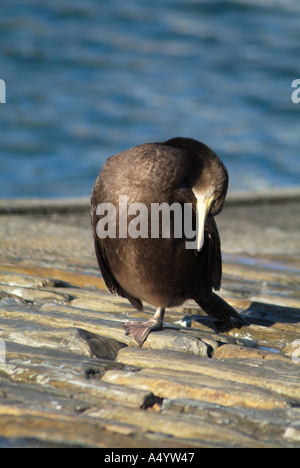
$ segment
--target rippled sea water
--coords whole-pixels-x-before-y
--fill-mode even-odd
[[[300,105],[292,102],[292,81],[300,77],[300,0],[205,1],[189,0],[97,0],[1,0],[0,29],[0,78],[6,82],[6,103],[0,104],[0,197],[68,197],[89,195],[96,177],[105,159],[112,154],[144,142],[163,141],[174,136],[187,136],[199,139],[213,148],[224,161],[229,170],[231,191],[249,191],[300,186]]]

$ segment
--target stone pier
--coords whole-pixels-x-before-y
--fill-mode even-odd
[[[300,448],[300,189],[277,193],[229,196],[223,211],[216,219],[221,237],[224,264],[221,296],[237,309],[250,325],[237,329],[229,329],[217,320],[206,316],[192,300],[182,306],[166,311],[164,331],[152,333],[142,348],[138,348],[130,336],[125,336],[123,326],[124,322],[149,318],[154,310],[147,304],[143,312],[136,311],[126,300],[109,294],[100,275],[94,253],[90,225],[88,200],[0,200],[0,447],[91,447],[114,448],[201,448],[205,447]]]

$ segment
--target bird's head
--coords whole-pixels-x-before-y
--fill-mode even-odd
[[[196,209],[197,229],[197,250],[200,251],[204,242],[204,233],[205,223],[208,216],[215,216],[222,210],[227,192],[228,186],[228,174],[224,165],[218,156],[214,152],[204,145],[204,147],[201,147],[199,153],[193,157],[194,165],[193,172],[189,180],[191,188],[197,201]]]
[[[205,223],[208,216],[215,216],[222,210],[228,187],[228,173],[224,165],[218,156],[209,147],[202,143],[192,139],[186,138],[175,138],[168,141],[167,144],[185,149],[190,160],[189,169],[189,173],[185,180],[192,191],[196,200],[197,240],[197,250],[200,251],[204,242],[204,235]]]

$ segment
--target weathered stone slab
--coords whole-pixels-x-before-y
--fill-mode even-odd
[[[126,346],[125,344],[113,339],[94,334],[83,329],[78,329],[78,333],[81,339],[85,341],[90,349],[91,355],[96,356],[94,357],[110,360],[114,360],[117,356],[119,350]],[[76,342],[78,341],[76,335]]]
[[[12,267],[9,271],[0,271],[0,284],[12,287],[39,288],[52,287],[56,287],[63,284],[63,282],[50,278],[46,278],[38,276],[31,276],[28,274],[17,274]]]
[[[268,442],[273,441],[274,446],[282,446],[283,440],[288,441],[292,444],[295,442],[297,434],[290,429],[294,427],[297,431],[297,426],[300,414],[298,408],[291,408],[288,410],[283,409],[261,410],[256,410],[252,408],[239,407],[237,408],[218,405],[201,401],[191,400],[185,399],[164,399],[162,406],[162,413],[195,414],[204,421],[230,427],[237,428],[242,433],[259,440]]]
[[[65,329],[69,330],[73,328],[85,329],[92,333],[116,340],[125,344],[137,345],[130,335],[126,337],[123,324],[129,319],[125,316],[93,311],[86,311],[70,305],[55,304],[51,303],[21,307],[17,307],[15,303],[2,306],[1,316],[12,323],[17,322],[18,326],[9,327],[6,333],[4,326],[2,334],[3,338],[10,336],[12,339],[23,342],[36,335],[37,340],[49,342],[52,335],[56,345],[60,335],[66,344],[68,339]],[[213,349],[217,348],[219,344],[216,339],[225,342],[235,340],[203,332],[191,331],[167,326],[164,330],[158,333],[152,333],[144,346],[153,349],[171,349],[206,356],[210,355]],[[99,304],[102,310],[108,300],[107,296],[104,300],[99,297]],[[54,328],[60,330],[56,335]]]
[[[266,285],[268,283],[278,284],[282,286],[288,286],[294,289],[299,288],[300,284],[300,276],[299,271],[293,270],[288,270],[276,269],[276,266],[272,268],[267,268],[263,266],[263,263],[258,260],[256,264],[252,265],[225,262],[223,272],[225,276],[228,275],[231,279],[239,279],[257,282],[257,283]],[[254,266],[258,265],[259,269]]]
[[[1,289],[2,293],[6,294],[9,296],[19,297],[25,301],[38,303],[40,304],[45,302],[62,303],[67,303],[71,301],[72,297],[64,293],[52,292],[40,289],[26,288],[15,286],[3,286],[2,284]]]
[[[25,286],[31,283],[33,285],[37,283],[41,283],[41,287],[49,286],[50,287],[55,287],[72,285],[74,287],[85,288],[83,287],[102,289],[106,290],[105,284],[102,278],[94,275],[86,274],[77,271],[73,271],[62,269],[36,266],[30,267],[22,264],[22,261],[17,264],[1,264],[1,277],[5,284],[5,275],[13,278],[13,285]],[[25,280],[28,276],[29,280]]]
[[[150,402],[151,398],[150,392],[143,390],[136,390],[118,386],[105,382],[101,382],[100,377],[106,370],[114,368],[123,368],[123,365],[109,360],[101,359],[91,359],[69,354],[60,350],[42,349],[37,350],[28,346],[8,344],[6,351],[6,362],[0,365],[0,376],[7,381],[23,384],[36,384],[38,390],[41,386],[53,392],[59,391],[59,394],[70,398],[76,398],[89,403],[91,405],[98,401],[102,401],[107,399],[129,405],[144,406]]]
[[[52,327],[60,329],[63,328],[82,328],[94,333],[111,338],[115,339],[124,343],[129,343],[132,339],[124,335],[123,323],[125,320],[124,318],[122,323],[115,320],[97,319],[97,317],[87,317],[78,309],[74,308],[67,314],[62,313],[59,308],[53,307],[51,313],[46,313],[35,307],[23,307],[7,306],[6,305],[1,310],[1,318],[9,321],[15,326],[23,321],[24,326],[30,324],[33,328],[38,327]]]
[[[224,447],[229,445],[232,447],[271,447],[272,445],[244,435],[237,430],[228,427],[210,423],[207,420],[204,424],[202,419],[194,415],[189,415],[159,414],[133,409],[130,414],[125,407],[109,406],[89,410],[85,413],[90,416],[102,420],[114,421],[116,420],[126,424],[134,422],[142,434],[149,431],[166,435],[173,437],[179,437],[184,438],[189,441],[197,442],[197,446]]]
[[[153,369],[144,369],[140,372],[112,371],[107,371],[102,378],[103,381],[116,383],[120,385],[129,386],[134,388],[147,389],[162,399],[168,398],[173,399],[184,398],[196,400],[201,400],[231,407],[240,406],[251,408],[269,409],[278,408],[288,408],[289,404],[282,398],[276,397],[269,392],[263,390],[249,385],[234,383],[230,381],[224,382],[224,380],[202,374],[198,374],[184,371],[179,372],[158,368]]]
[[[139,349],[125,348],[119,351],[117,361],[120,362],[142,368],[154,368],[159,367],[167,369],[182,370],[206,375],[218,378],[222,378],[226,381],[230,381],[252,385],[271,391],[294,401],[300,402],[300,380],[299,367],[291,363],[288,367],[283,369],[282,362],[279,362],[276,370],[265,369],[264,360],[258,366],[256,361],[245,365],[244,363],[223,361],[206,358],[199,358],[196,356],[188,356],[172,351],[159,351]]]
[[[271,360],[282,361],[290,364],[291,360],[287,357],[279,354],[280,353],[274,353],[269,352],[259,349],[248,348],[244,346],[241,346],[229,344],[224,345],[219,347],[213,354],[213,358],[218,359],[241,359],[256,360],[254,359],[261,360]]]
[[[48,442],[57,445],[69,444],[70,446],[98,448],[116,447],[127,448],[140,446],[145,447],[159,447],[168,446],[166,438],[162,437],[161,444],[151,438],[146,434],[139,434],[135,425],[113,421],[109,424],[104,421],[98,420],[94,418],[88,418],[81,415],[72,416],[62,413],[41,411],[21,408],[9,408],[0,406],[1,432],[2,437],[11,440],[24,438],[29,439],[26,446],[30,446],[30,439]],[[175,441],[173,445],[182,446]]]
[[[119,350],[126,345],[116,340],[95,334],[80,328],[65,328],[59,329],[51,327],[47,327],[41,326],[33,328],[28,328],[28,324],[23,325],[21,321],[18,327],[7,327],[0,332],[0,336],[2,340],[38,348],[50,348],[77,355],[90,357],[93,356],[104,359],[113,360],[115,359]]]
[[[227,334],[236,338],[239,336],[242,338],[253,340],[261,347],[267,347],[276,349],[279,351],[283,350],[287,345],[292,343],[296,340],[300,338],[299,328],[291,326],[291,328],[285,324],[285,328],[281,329],[274,326],[267,327],[260,325],[250,324],[246,329],[231,329]]]

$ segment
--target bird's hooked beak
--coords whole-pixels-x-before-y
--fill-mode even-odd
[[[195,194],[197,200],[196,209],[196,217],[197,249],[198,253],[202,249],[204,242],[204,238],[205,222],[211,206],[214,200],[214,196],[210,196],[206,194]]]

